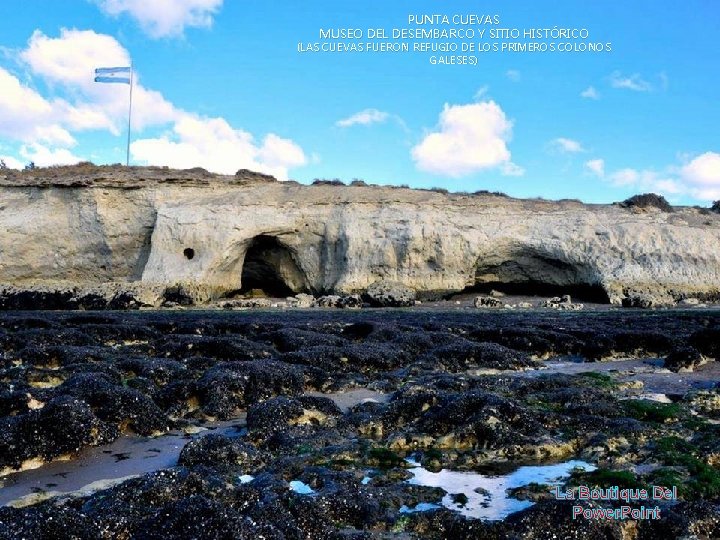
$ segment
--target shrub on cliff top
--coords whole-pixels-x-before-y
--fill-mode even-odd
[[[716,200],[718,201],[714,201],[710,209],[710,211],[716,213],[720,213],[720,200]]]
[[[344,186],[345,186],[345,183],[341,180],[337,178],[333,179],[318,179],[315,179],[312,183],[313,186],[321,185]]]
[[[235,174],[236,179],[246,180],[250,180],[258,182],[267,182],[272,183],[278,181],[274,176],[261,173],[247,169],[239,169]]]
[[[654,207],[659,209],[664,212],[673,212],[674,210],[672,206],[667,201],[663,196],[652,193],[647,193],[645,194],[639,194],[633,196],[618,204],[624,208],[633,208],[631,207],[643,208]]]
[[[510,196],[503,192],[495,191],[492,192],[488,190],[479,190],[472,193],[473,195],[478,196],[488,195],[492,196],[508,198]]]

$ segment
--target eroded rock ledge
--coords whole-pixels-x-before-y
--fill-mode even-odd
[[[696,208],[680,207],[673,212],[613,205],[589,205],[576,201],[520,200],[490,193],[460,194],[377,186],[301,185],[242,170],[235,176],[214,175],[198,168],[182,171],[154,167],[79,166],[0,173],[0,281],[5,287],[5,307],[12,307],[18,294],[83,296],[98,293],[109,307],[123,307],[125,300],[155,305],[168,287],[178,286],[197,303],[212,300],[255,287],[280,296],[304,292],[318,295],[362,293],[379,280],[398,282],[416,291],[419,298],[456,292],[481,284],[499,284],[511,287],[586,289],[614,304],[642,305],[648,297],[670,302],[689,297],[713,300],[720,290],[720,216]]]

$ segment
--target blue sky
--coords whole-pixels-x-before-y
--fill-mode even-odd
[[[223,173],[247,167],[308,183],[315,178],[364,179],[368,182],[444,188],[457,191],[498,190],[519,197],[578,198],[591,202],[611,202],[639,192],[656,191],[676,203],[701,204],[720,198],[720,3],[713,0],[587,2],[579,0],[479,2],[410,0],[349,2],[272,0],[70,0],[62,2],[26,0],[0,2],[0,157],[16,168],[32,160],[43,165],[89,159],[97,163],[124,162],[127,86],[92,83],[92,68],[133,61],[137,71],[132,162],[183,167],[200,166]],[[487,34],[467,42],[503,43],[486,36],[493,28],[587,28],[590,38],[573,42],[611,43],[612,52],[473,53],[478,65],[431,65],[429,53],[299,53],[298,45],[320,42],[320,28],[375,28],[448,29],[468,26],[412,25],[407,17],[433,14],[498,15],[500,24],[469,26]],[[569,40],[547,38],[545,44]]]

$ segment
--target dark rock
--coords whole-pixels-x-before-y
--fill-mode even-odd
[[[621,299],[622,307],[629,308],[634,308],[649,309],[657,307],[663,307],[671,305],[673,303],[664,296],[657,297],[653,295],[645,293],[631,293]]]
[[[119,434],[110,430],[99,421],[90,408],[84,401],[65,396],[54,399],[40,409],[31,411],[23,415],[7,417],[0,420],[0,467],[20,468],[24,460],[36,458],[51,460],[64,454],[75,453],[88,446],[109,442]]]
[[[540,307],[555,309],[560,310],[567,310],[574,311],[581,310],[585,307],[583,304],[573,303],[570,295],[565,295],[558,297],[554,297],[546,300],[540,304]]]
[[[557,538],[569,539],[574,538],[592,540],[623,540],[625,537],[621,521],[613,520],[601,520],[573,519],[572,508],[576,503],[572,501],[546,501],[537,504],[527,509],[509,516],[504,523],[498,524],[498,529],[504,532],[507,538],[541,538],[545,532],[549,532]],[[596,503],[587,503],[582,506],[589,508],[600,508]]]
[[[327,295],[318,298],[318,304],[320,307],[337,308],[359,308],[364,304],[360,295]]]
[[[285,431],[289,426],[306,425],[312,426],[327,423],[326,417],[342,416],[342,413],[332,401],[327,398],[317,397],[302,397],[295,399],[284,397],[276,397],[266,401],[249,406],[247,416],[247,424],[250,436],[256,438],[268,439],[278,432]]]
[[[315,346],[340,346],[346,343],[344,339],[338,336],[330,335],[313,331],[290,327],[281,329],[261,336],[263,339],[272,343],[278,351],[283,352],[295,351]]]
[[[0,538],[7,539],[23,539],[52,540],[56,539],[97,540],[99,531],[96,521],[78,509],[68,505],[59,505],[41,504],[27,508],[19,509],[7,507],[0,508]]]
[[[495,343],[479,343],[459,338],[448,345],[444,345],[430,351],[427,356],[431,358],[430,362],[435,365],[439,364],[451,371],[461,371],[473,368],[481,368],[505,370],[514,370],[539,366],[536,362],[532,361],[526,354],[516,351]]]
[[[174,335],[158,342],[155,347],[156,355],[169,357],[173,359],[179,359],[199,356],[223,360],[244,361],[271,357],[275,352],[271,347],[239,337],[185,335]]]
[[[149,307],[147,303],[143,302],[139,299],[132,292],[126,291],[122,291],[115,294],[109,301],[106,308],[113,310],[136,310],[142,307]]]
[[[720,358],[720,329],[716,328],[707,328],[695,332],[690,336],[688,343],[702,354],[709,357],[717,359]]]
[[[310,347],[282,355],[281,359],[285,362],[317,367],[323,370],[329,375],[336,373],[358,372],[367,373],[390,370],[406,364],[409,360],[409,356],[402,350],[389,344],[381,343],[364,342],[362,343],[347,343],[343,346],[320,346]]]
[[[375,329],[375,325],[369,322],[362,321],[360,322],[352,323],[345,326],[342,330],[342,335],[352,340],[365,340]]]
[[[57,389],[58,393],[74,397],[82,400],[88,404],[99,419],[116,424],[120,429],[127,427],[142,435],[149,435],[155,432],[165,430],[169,425],[169,421],[164,414],[150,398],[138,391],[113,384],[105,375],[94,373],[75,374]]]
[[[230,438],[224,435],[211,433],[197,438],[185,445],[179,457],[178,464],[186,466],[203,465],[218,467],[224,465],[234,465],[247,472],[252,472],[263,463],[258,451],[251,445],[246,443],[237,438]]]
[[[717,502],[705,501],[695,501],[693,502],[680,502],[674,506],[664,509],[660,520],[648,520],[640,523],[638,530],[638,540],[672,540],[682,538],[692,538],[705,539],[720,538],[720,506]]]
[[[686,347],[674,350],[671,354],[666,357],[664,361],[664,367],[674,372],[691,372],[697,367],[701,365],[707,361],[700,353],[698,350],[692,347]]]
[[[491,296],[479,296],[474,299],[473,303],[474,307],[479,308],[502,308],[505,306],[505,302]]]
[[[429,409],[420,419],[418,427],[422,432],[435,436],[453,435],[454,445],[475,448],[498,449],[512,445],[532,444],[540,437],[547,434],[539,413],[534,413],[514,401],[481,391],[471,391],[450,398]]]
[[[155,513],[139,523],[137,530],[139,537],[149,540],[158,540],[199,538],[208,539],[253,538],[265,538],[269,540],[284,540],[285,536],[277,529],[269,524],[259,525],[230,506],[218,502],[201,495],[194,495],[187,498],[172,502],[158,509]]]
[[[194,298],[180,285],[174,285],[176,286],[167,287],[162,295],[162,305],[166,307],[178,305],[181,306],[189,306],[194,304]]]
[[[203,410],[209,415],[224,419],[229,419],[237,415],[239,411],[247,405],[264,400],[276,395],[298,395],[303,392],[305,384],[303,371],[296,366],[274,361],[256,361],[248,362],[224,363],[210,369],[197,381],[197,389]]]
[[[155,385],[162,386],[166,385],[176,380],[188,377],[186,366],[176,360],[141,357],[137,358],[128,358],[120,361],[116,365],[126,373],[152,380]]]

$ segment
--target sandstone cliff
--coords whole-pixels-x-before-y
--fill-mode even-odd
[[[720,216],[692,208],[679,208],[669,214],[655,209],[628,209],[613,205],[588,205],[575,201],[520,200],[489,194],[468,195],[375,186],[299,185],[244,171],[235,176],[217,176],[198,169],[183,171],[161,169],[81,166],[21,172],[0,171],[0,283],[17,290],[72,287],[86,291],[125,288],[152,299],[168,286],[180,284],[200,302],[254,285],[282,292],[358,292],[379,279],[400,281],[422,294],[455,292],[478,283],[523,283],[600,288],[614,304],[638,291],[671,295],[676,299],[687,296],[715,297],[720,289]]]

